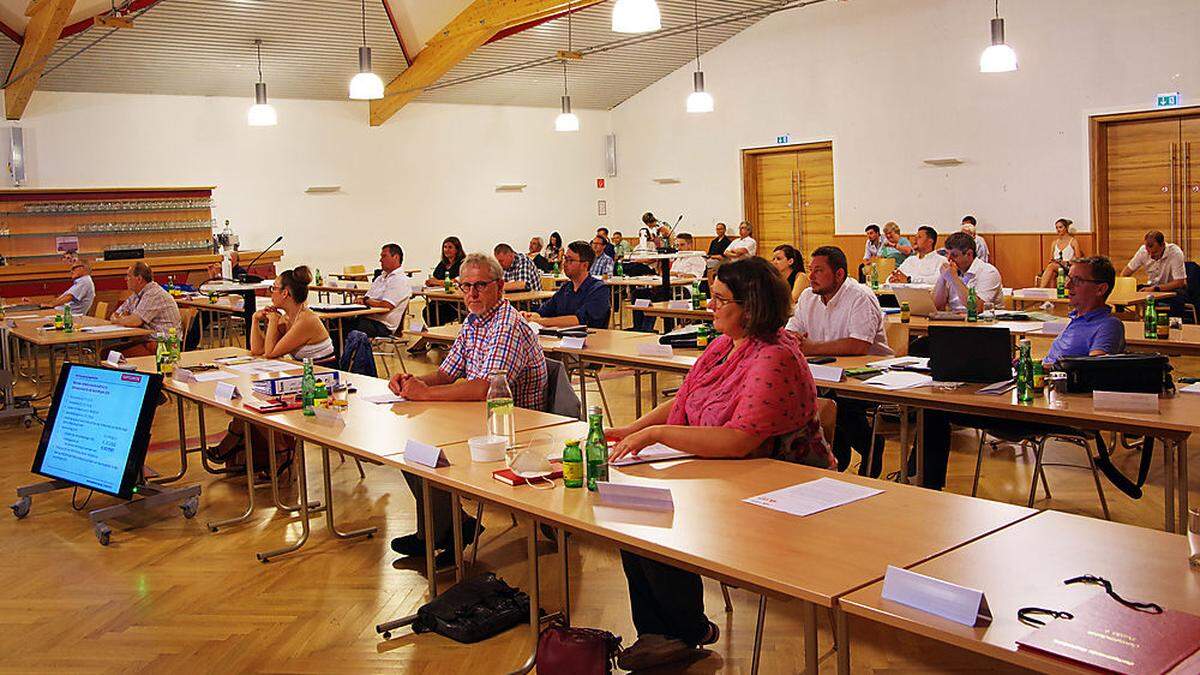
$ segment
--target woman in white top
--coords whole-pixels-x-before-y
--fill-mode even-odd
[[[1074,235],[1071,219],[1060,218],[1055,223],[1057,236],[1053,243],[1051,257],[1040,279],[1040,286],[1047,288],[1056,287],[1059,269],[1068,270],[1072,260],[1085,256],[1083,249]]]
[[[332,357],[335,351],[328,332],[320,318],[305,305],[312,276],[306,265],[287,270],[278,276],[271,287],[271,305],[255,313],[251,329],[251,354],[274,358],[289,356],[298,360],[308,358],[319,361]]]
[[[751,237],[752,232],[750,223],[746,221],[742,221],[739,225],[739,238],[732,241],[725,251],[724,256],[727,260],[734,260],[757,255],[757,241]]]

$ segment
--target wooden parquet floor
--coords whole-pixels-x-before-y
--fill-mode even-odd
[[[351,461],[340,465],[334,456],[338,522],[345,527],[378,526],[376,539],[337,542],[324,528],[323,516],[313,516],[310,543],[299,552],[262,565],[253,553],[294,541],[301,531],[298,522],[269,508],[270,490],[258,490],[258,507],[249,522],[210,534],[204,522],[235,516],[246,507],[244,479],[211,476],[194,464],[185,480],[203,485],[200,513],[188,521],[173,507],[163,509],[161,518],[114,528],[110,547],[98,546],[85,512],[72,510],[69,492],[35,496],[31,514],[23,520],[0,514],[0,673],[141,673],[502,673],[522,662],[528,646],[527,631],[517,629],[477,645],[461,645],[435,635],[416,636],[404,630],[386,643],[375,634],[374,624],[413,612],[426,598],[423,564],[400,562],[387,546],[390,538],[413,530],[413,501],[399,472],[370,466],[363,481]],[[854,671],[863,673],[992,672],[1007,670],[1002,664],[870,623],[852,621]],[[602,627],[634,640],[624,581],[615,551],[583,540],[572,547],[573,619],[579,625]],[[717,583],[706,583],[706,607],[723,632],[711,655],[687,667],[658,672],[749,673],[758,597],[733,589],[734,612],[726,615]],[[803,663],[801,623],[796,603],[772,602],[768,608],[762,673],[798,673]],[[479,569],[494,570],[515,586],[526,585],[524,543],[503,512],[489,512]],[[8,424],[0,428],[0,493],[8,503],[17,486],[37,481],[28,471],[39,432]],[[1004,447],[985,458],[981,497],[1023,502],[1029,482],[1031,461]],[[1086,470],[1049,469],[1055,500],[1038,505],[1098,516],[1094,488]],[[1106,485],[1115,520],[1156,528],[1161,524],[1161,469],[1156,464],[1146,498],[1133,502]],[[969,493],[975,455],[975,436],[964,433],[958,436],[950,470],[950,490]],[[626,376],[603,382],[619,423],[632,418],[632,380]],[[543,604],[549,612],[558,608],[557,557],[547,552],[542,558]],[[176,439],[175,407],[169,404],[158,409],[154,443]],[[834,672],[828,614],[820,613],[822,671]],[[149,465],[166,474],[177,470],[177,454],[168,448],[152,454]],[[318,498],[319,454],[309,449],[310,496]],[[1077,449],[1066,446],[1050,450],[1068,461],[1079,460]],[[210,432],[219,432],[226,424],[219,414],[209,414]],[[890,443],[887,471],[896,469],[896,448]],[[432,358],[409,364],[415,370],[432,368]],[[113,501],[96,495],[89,509]],[[189,431],[194,434],[195,415],[189,406]]]

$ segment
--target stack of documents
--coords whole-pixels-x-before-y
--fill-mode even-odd
[[[252,384],[253,392],[268,396],[277,396],[292,393],[297,393],[301,391],[303,382],[303,375],[294,375],[256,380]],[[338,385],[338,371],[328,371],[314,374],[318,382],[323,381],[331,389]]]
[[[894,391],[929,386],[932,382],[932,377],[926,374],[906,371],[889,371],[865,380],[864,384],[878,387],[882,389]]]

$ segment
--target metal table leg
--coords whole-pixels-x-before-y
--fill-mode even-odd
[[[334,515],[333,492],[331,482],[331,472],[329,462],[329,448],[322,445],[322,461],[325,496],[325,511],[327,527],[334,536],[340,539],[350,539],[364,536],[370,539],[377,530],[376,526],[345,532],[338,530],[334,521]]]
[[[527,554],[530,573],[527,593],[530,601],[530,611],[529,624],[531,632],[531,652],[523,665],[511,673],[514,675],[523,675],[531,671],[536,664],[538,641],[540,633],[540,615],[539,608],[540,602],[538,561],[537,554],[537,533],[538,527],[535,519],[529,517],[527,535]]]
[[[767,595],[760,595],[757,621],[754,642],[754,648],[752,658],[751,675],[757,675],[760,664],[763,633],[765,621],[767,599]],[[813,617],[815,618],[815,611]]]
[[[912,446],[909,440],[909,407],[900,405],[899,410],[901,430],[900,433],[900,449],[901,469],[898,475],[898,481],[906,484],[909,482],[908,475],[908,464]]]
[[[291,545],[256,554],[257,559],[261,562],[266,563],[272,558],[298,550],[306,543],[310,535],[309,510],[309,503],[307,497],[306,467],[304,441],[298,438],[298,443],[295,449],[299,484],[298,507],[302,531],[301,536]],[[270,456],[274,459],[274,447],[272,447]],[[272,446],[274,445],[274,433],[271,434]],[[272,474],[274,474],[274,461],[272,461]],[[273,491],[275,486],[274,480],[272,482]],[[278,506],[278,497],[276,493],[276,501]]]
[[[1176,447],[1173,441],[1163,439],[1164,493],[1164,530],[1168,532],[1177,532],[1175,512],[1176,502],[1176,483],[1178,472],[1174,457]]]
[[[1190,498],[1189,487],[1187,439],[1177,440],[1176,459],[1179,472],[1178,487],[1178,533],[1187,533],[1189,513],[1189,502]]]
[[[916,459],[917,485],[922,487],[925,485],[924,462],[925,458],[924,441],[924,420],[925,410],[922,408],[917,408],[916,415],[915,433],[917,438]],[[902,474],[906,472],[902,469]]]
[[[451,497],[452,528],[455,559],[455,579],[456,583],[463,581],[463,541],[460,494],[456,491],[451,490]],[[478,532],[479,525],[477,522],[476,527],[476,532]]]
[[[308,496],[305,488],[306,476],[302,471],[298,476],[301,487],[301,496],[298,496],[296,505],[286,505],[281,500],[278,480],[276,442],[276,432],[268,429],[269,449],[268,455],[270,478],[270,484],[273,500],[277,510],[288,513],[293,513],[301,511],[306,513],[310,510],[318,510],[322,507],[319,501],[309,502],[301,497]],[[304,460],[304,450],[303,439],[297,438],[297,445],[293,452],[294,463],[298,459],[302,467]]]
[[[561,593],[561,615],[565,626],[570,626],[570,570],[568,549],[569,541],[566,529],[560,526],[556,532],[560,563]]]
[[[183,397],[176,395],[177,403],[178,432],[179,436],[180,466],[179,472],[174,476],[158,478],[150,482],[157,484],[164,484],[176,481],[182,478],[186,473],[188,466],[188,461],[187,456],[188,452],[186,431],[185,412],[185,403]],[[202,409],[204,405],[197,403],[198,407]]]
[[[209,531],[216,532],[222,527],[242,522],[250,518],[255,506],[252,432],[247,421],[242,423],[246,425],[246,431],[244,437],[245,443],[246,473],[248,502],[246,510],[242,515],[224,520],[208,523]]]
[[[817,613],[815,604],[807,601],[801,601],[804,626],[805,656],[805,672],[811,675],[818,675],[818,656]]]
[[[634,371],[635,385],[635,416],[640,419],[643,413],[642,388],[642,371],[635,369]]]
[[[658,378],[658,371],[650,371],[651,391],[652,408],[656,408],[659,402],[658,397],[659,397]]]
[[[426,550],[426,568],[430,600],[437,597],[437,586],[433,521],[431,507],[431,487],[428,480],[422,478],[422,492],[421,497],[423,506],[424,538]]]
[[[848,632],[848,615],[843,611],[839,609],[835,612],[835,624],[834,628],[835,632],[837,648],[837,670],[840,675],[849,675],[851,663],[850,656],[850,642]]]

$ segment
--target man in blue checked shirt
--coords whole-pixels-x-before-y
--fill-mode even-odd
[[[563,257],[563,272],[570,280],[561,285],[553,297],[543,302],[536,312],[523,312],[525,319],[547,327],[569,327],[580,325],[600,329],[607,328],[611,314],[611,294],[604,282],[590,273],[595,257],[594,248],[581,240],[569,243]]]
[[[591,276],[600,277],[607,277],[612,275],[614,271],[615,262],[613,258],[606,252],[609,245],[606,239],[599,234],[592,240],[591,247],[595,258],[591,265],[589,272]]]
[[[507,243],[499,243],[494,248],[495,259],[503,269],[504,290],[517,292],[541,290],[541,275],[533,261],[523,253],[517,252]]]

